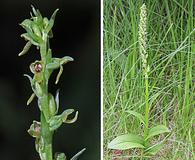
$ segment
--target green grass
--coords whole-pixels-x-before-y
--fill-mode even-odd
[[[195,149],[195,84],[195,17],[195,2],[192,0],[173,0],[155,1],[149,0],[146,2],[148,15],[148,63],[150,67],[149,78],[149,92],[150,118],[149,125],[165,124],[171,130],[171,134],[167,139],[163,148],[153,159],[168,160],[191,160],[195,159],[193,152]],[[103,69],[104,78],[104,160],[111,160],[114,154],[112,150],[107,149],[107,145],[114,137],[127,133],[142,133],[143,127],[138,120],[125,111],[133,110],[143,114],[145,111],[145,84],[142,71],[142,64],[139,52],[138,37],[138,32],[140,8],[144,1],[139,0],[120,0],[116,1],[110,0],[104,1],[104,71]],[[128,158],[129,159],[138,160],[140,155],[134,150],[131,150],[119,155],[120,159]],[[166,135],[158,137],[161,141]]]

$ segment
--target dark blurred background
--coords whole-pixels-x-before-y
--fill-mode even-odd
[[[1,53],[0,60],[0,160],[38,160],[39,158],[34,147],[34,139],[26,132],[33,120],[39,120],[39,112],[36,100],[29,106],[26,106],[26,102],[32,92],[28,79],[22,76],[25,73],[30,74],[29,64],[39,58],[39,55],[34,47],[30,50],[29,54],[21,57],[17,56],[25,44],[25,41],[19,35],[25,32],[18,24],[25,19],[30,17],[31,4],[40,9],[42,15],[50,17],[53,12],[56,8],[60,9],[57,15],[53,30],[54,36],[50,43],[53,50],[53,56],[60,57],[67,55],[71,56],[76,60],[64,66],[64,72],[57,87],[54,83],[57,72],[54,72],[50,80],[49,90],[54,94],[59,87],[60,89],[60,97],[61,111],[68,108],[73,108],[79,111],[79,117],[77,122],[73,124],[65,124],[55,133],[54,140],[54,151],[65,152],[68,159],[84,147],[88,148],[79,160],[100,160],[100,4],[99,0],[35,0],[21,0],[17,1],[11,0],[0,0],[0,31],[1,32],[0,43]]]

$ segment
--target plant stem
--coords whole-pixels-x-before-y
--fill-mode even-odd
[[[148,75],[145,75],[145,127],[144,134],[144,138],[146,138],[148,134],[149,122],[149,92],[148,79]]]
[[[45,38],[43,44],[40,46],[41,58],[43,62],[43,73],[44,73],[42,85],[43,85],[43,97],[41,97],[40,101],[41,109],[42,107],[41,116],[41,136],[43,139],[43,143],[44,149],[43,153],[47,154],[45,156],[46,159],[44,160],[53,160],[52,146],[53,132],[52,133],[49,129],[49,125],[48,122],[49,116],[48,91],[48,82],[49,78],[46,74],[45,70],[47,62],[47,55],[46,57],[47,51],[47,38]]]
[[[44,145],[44,153],[46,154],[45,156],[46,160],[53,160],[52,147],[52,140],[53,134],[49,129],[48,123],[47,123],[44,115],[43,114],[42,112],[41,115],[41,127],[42,125],[41,131],[41,135],[43,139]]]

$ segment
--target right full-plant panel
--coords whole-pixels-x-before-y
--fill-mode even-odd
[[[103,18],[104,31],[103,54],[104,58],[103,65],[103,118],[104,122],[103,131],[104,143],[103,147],[104,151],[104,160],[191,160],[195,159],[195,132],[195,53],[195,2],[191,0],[186,1],[182,0],[147,1],[137,0],[118,1],[106,0],[104,3],[104,13]]]

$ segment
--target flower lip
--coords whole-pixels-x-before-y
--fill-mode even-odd
[[[32,63],[31,62],[30,69],[33,74],[38,74],[38,73],[42,72],[43,69],[43,65],[42,61],[34,61],[36,62]]]
[[[35,72],[39,73],[40,72],[42,71],[43,67],[41,63],[40,62],[36,62],[34,65]]]

